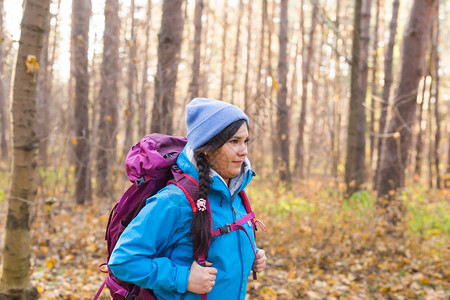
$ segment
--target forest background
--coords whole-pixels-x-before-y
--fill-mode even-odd
[[[92,299],[106,276],[96,269],[107,258],[104,232],[112,206],[130,184],[125,175],[124,160],[126,153],[140,138],[153,131],[185,136],[184,107],[193,96],[216,98],[242,106],[251,119],[250,157],[257,176],[247,190],[257,216],[265,222],[270,232],[258,234],[258,244],[269,256],[267,270],[255,281],[249,281],[248,299],[447,299],[450,295],[449,237],[450,233],[450,42],[445,38],[450,32],[450,2],[434,0],[259,0],[128,0],[91,1],[87,0],[0,0],[0,151],[0,248],[1,264],[0,299],[34,299],[38,291],[43,299]],[[100,298],[109,299],[106,288]]]

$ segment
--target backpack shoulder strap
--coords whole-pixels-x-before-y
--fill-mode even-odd
[[[176,166],[172,167],[173,179],[166,184],[173,184],[179,187],[183,191],[189,202],[194,213],[198,210],[193,199],[197,199],[198,195],[198,182],[194,178],[189,175],[184,173]]]

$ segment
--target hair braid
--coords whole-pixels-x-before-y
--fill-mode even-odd
[[[207,210],[203,211],[197,210],[193,217],[192,222],[192,230],[194,255],[197,257],[202,254],[207,257],[208,248],[210,236],[210,226],[211,228],[210,212]],[[199,151],[194,151],[194,157],[197,164],[199,175],[199,192],[198,199],[202,198],[209,202],[207,197],[210,189],[209,183],[210,179],[210,165],[207,160],[203,153]]]

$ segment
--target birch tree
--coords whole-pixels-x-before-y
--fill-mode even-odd
[[[30,284],[31,224],[30,216],[34,204],[37,191],[37,160],[39,141],[37,137],[36,102],[36,91],[39,62],[49,9],[49,0],[28,0],[24,2],[19,47],[13,76],[12,99],[12,139],[13,145],[11,183],[10,193],[8,197],[8,207],[2,265],[2,273],[0,281],[0,299],[28,300],[37,299],[39,295],[36,288]]]

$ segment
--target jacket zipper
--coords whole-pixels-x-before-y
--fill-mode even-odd
[[[238,297],[235,299],[240,299],[241,289],[242,291],[243,273],[244,273],[243,266],[244,266],[243,262],[241,245],[240,236],[238,231],[236,231],[237,242],[238,246],[238,250],[241,266],[241,271],[240,278],[241,276],[240,284],[238,292]],[[236,211],[232,205],[233,217],[234,222],[236,222],[237,218],[237,214]]]

